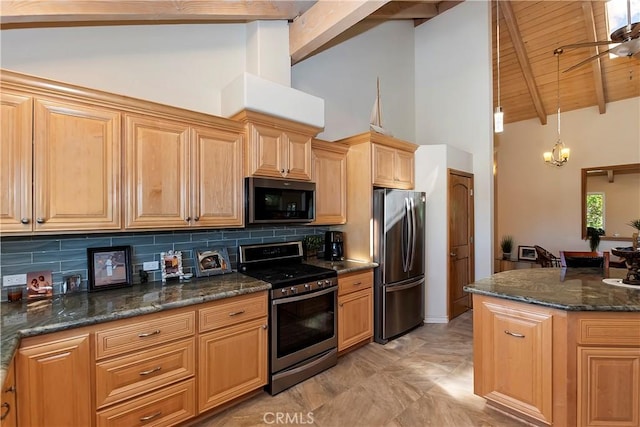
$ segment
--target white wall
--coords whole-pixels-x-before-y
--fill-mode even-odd
[[[496,194],[498,201],[497,224],[497,236],[511,234],[515,240],[515,245],[539,245],[558,255],[560,250],[589,250],[588,242],[581,240],[581,168],[640,162],[640,97],[607,104],[606,114],[599,114],[595,107],[561,113],[561,136],[566,146],[572,150],[569,162],[561,168],[544,164],[542,152],[550,151],[557,137],[557,123],[555,115],[550,115],[545,127],[536,119],[505,125],[505,131],[497,137],[497,185]],[[616,246],[620,246],[621,242],[602,241],[599,250],[606,250]],[[634,230],[629,227],[624,231],[630,236]]]
[[[472,154],[475,194],[475,278],[479,279],[492,275],[493,229],[493,153],[492,106],[490,3],[482,1],[466,1],[416,28],[415,41],[416,142],[420,144],[446,144]]]
[[[361,133],[369,130],[369,120],[376,93],[376,77],[380,78],[383,124],[395,137],[414,142],[414,74],[413,23],[405,21],[391,21],[379,25],[366,32],[311,57],[293,66],[292,71],[292,87],[325,99],[325,131],[317,136],[322,139],[335,140]]]
[[[22,29],[2,30],[0,42],[2,68],[65,82],[177,106],[220,116],[220,90],[245,70],[247,36],[244,24],[199,24],[194,25],[158,25]]]

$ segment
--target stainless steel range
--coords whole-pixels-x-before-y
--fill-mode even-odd
[[[267,391],[274,395],[337,364],[337,271],[302,263],[302,241],[292,242],[239,246],[239,271],[244,274],[271,283],[269,324],[270,330],[270,377]]]

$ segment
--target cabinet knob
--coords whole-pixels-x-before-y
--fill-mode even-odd
[[[194,217],[194,221],[197,221],[195,222],[199,221],[200,217],[199,216],[195,216],[197,217]]]
[[[290,169],[287,169],[286,172],[287,174],[290,173]]]
[[[42,224],[45,223],[45,219],[41,217],[38,217],[36,220],[36,221],[38,224]]]
[[[24,218],[20,218],[22,219],[20,220],[22,224],[29,224],[30,221],[29,218],[23,217]]]
[[[265,323],[262,327],[265,331],[268,327]]]
[[[285,169],[281,169],[281,173],[284,174],[285,173]]]
[[[186,223],[187,222],[191,221],[191,217],[189,216],[185,218]]]

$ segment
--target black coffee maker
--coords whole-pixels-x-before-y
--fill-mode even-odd
[[[325,234],[325,260],[333,261],[340,260],[344,260],[344,248],[343,233],[339,231],[327,231]]]

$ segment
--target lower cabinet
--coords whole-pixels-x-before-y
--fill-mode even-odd
[[[3,427],[13,427],[17,426],[16,388],[15,367],[15,363],[13,359],[9,365],[6,373],[6,377],[3,385],[2,386],[1,396],[0,423]]]
[[[80,335],[61,338],[52,338],[48,341],[42,340],[25,340],[17,355],[18,422],[20,426],[54,427],[63,426],[92,426],[92,405],[90,356],[91,348],[89,334],[85,333]]]
[[[357,272],[338,276],[338,351],[341,352],[348,349],[356,344],[370,340],[373,335],[373,273],[371,269],[365,272]]]

